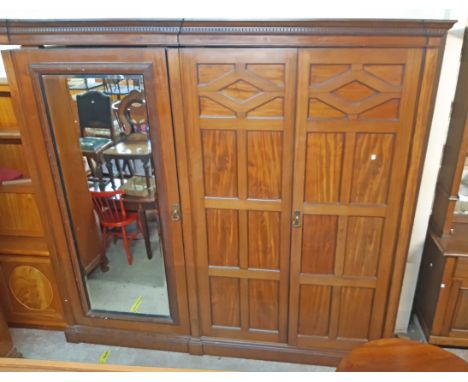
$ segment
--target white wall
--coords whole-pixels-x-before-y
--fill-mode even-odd
[[[434,8],[430,9],[373,9],[368,6],[361,7],[353,0],[353,8],[330,5],[326,8],[311,7],[314,3],[301,0],[287,0],[287,8],[269,1],[268,5],[250,0],[236,0],[236,7],[223,7],[221,1],[199,0],[182,4],[178,1],[168,2],[162,7],[160,2],[152,0],[140,0],[137,7],[129,6],[128,0],[114,0],[110,2],[91,0],[81,0],[77,2],[64,1],[60,4],[56,4],[51,0],[45,0],[28,3],[24,0],[17,0],[0,5],[0,18],[173,18],[197,18],[244,19],[267,18],[273,19],[296,18],[302,19],[313,18],[398,18],[421,19],[455,19],[460,20],[448,35],[438,93],[421,185],[405,275],[397,322],[397,331],[406,331],[412,304],[422,250],[433,200],[436,180],[449,122],[450,107],[455,91],[458,72],[463,30],[468,20],[468,10]],[[0,77],[6,76],[0,64]]]

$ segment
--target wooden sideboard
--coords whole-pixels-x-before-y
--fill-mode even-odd
[[[3,52],[23,143],[37,197],[38,213],[43,222],[47,247],[64,304],[67,339],[73,340],[262,359],[335,364],[352,348],[367,341],[393,335],[396,314],[446,31],[454,24],[448,21],[372,20],[248,21],[7,21],[6,43],[23,45],[22,49]],[[79,204],[73,196],[76,178],[69,175],[53,144],[59,141],[64,152],[70,137],[58,127],[49,126],[40,77],[56,73],[118,73],[143,74],[150,125],[153,157],[160,194],[160,208],[172,319],[131,319],[127,316],[91,312],[84,293],[78,261],[79,247],[86,247],[86,235],[75,242],[71,220],[78,221]],[[58,45],[41,50],[34,47],[43,45]]]
[[[13,109],[10,88],[5,80],[0,83],[0,168],[12,168],[18,170],[23,174],[23,178],[17,181],[7,182],[0,186],[0,299],[7,319],[10,324],[21,325],[55,327],[63,328],[65,326],[60,297],[51,263],[41,218],[38,210],[35,189],[30,177],[29,164],[30,157],[28,153],[31,148],[25,148],[22,142],[19,126]]]
[[[465,211],[468,194],[466,187],[468,180],[467,174],[468,134],[468,30],[465,30],[458,83],[452,110],[450,125],[438,178],[434,203],[422,261],[415,301],[415,309],[429,342],[440,345],[461,346],[468,346],[468,216]]]

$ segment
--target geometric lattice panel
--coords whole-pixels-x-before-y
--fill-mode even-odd
[[[399,118],[400,101],[402,88],[404,65],[365,65],[361,64],[349,65],[323,64],[317,65],[313,63],[310,67],[309,84],[309,111],[308,115],[310,120],[357,119],[376,119],[380,120],[387,119],[395,120]]]

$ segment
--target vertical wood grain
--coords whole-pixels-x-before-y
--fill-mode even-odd
[[[222,277],[210,277],[210,284],[211,313],[212,315],[211,321],[213,325],[240,327],[240,303],[239,280],[237,279]]]
[[[387,201],[387,195],[393,158],[393,136],[389,134],[358,134],[356,138],[356,143],[353,179],[351,189],[351,202],[358,203],[364,203],[385,204]]]
[[[249,280],[249,327],[253,329],[272,330],[278,330],[279,320],[278,321],[279,303],[279,293],[278,282],[274,281],[256,280]]]
[[[344,144],[343,134],[337,134],[309,133],[307,136],[305,185],[305,201],[309,202],[328,203],[339,202],[341,180],[342,176],[342,167]]]
[[[44,231],[42,226],[36,201],[33,194],[0,193],[0,235],[23,236],[39,237],[44,236]]]
[[[248,168],[247,172],[248,194],[248,198],[279,199],[281,196],[282,167],[282,133],[278,132],[249,132],[247,138],[247,155],[248,159],[247,164]]]
[[[0,151],[0,167],[5,168],[11,168],[20,171],[25,178],[29,178],[29,170],[27,164],[25,160],[25,154],[24,149],[21,144],[10,144],[2,143]]]
[[[249,211],[248,214],[248,264],[249,268],[266,269],[279,269],[280,261],[280,214],[276,212],[258,211]]]
[[[468,289],[464,288],[460,288],[458,295],[457,302],[457,307],[455,311],[452,325],[453,329],[460,330],[468,331]]]
[[[238,212],[234,210],[208,209],[206,211],[206,219],[209,263],[210,265],[225,266],[239,266],[239,230]]]
[[[236,133],[231,131],[204,131],[202,135],[205,188],[207,196],[222,196],[226,197],[238,195],[237,186],[237,166],[236,143]]]
[[[369,277],[376,276],[380,251],[380,247],[383,224],[383,218],[359,217],[350,217],[348,220],[348,227],[346,245],[346,251],[344,265],[344,275],[349,276],[360,276]]]
[[[347,287],[341,289],[341,299],[340,314],[338,330],[338,337],[347,338],[353,338],[366,339],[368,336],[370,324],[374,292],[372,289],[362,288],[355,288]]]
[[[338,220],[336,216],[323,216],[305,215],[303,221],[302,247],[301,264],[301,272],[306,273],[333,274],[334,270],[335,255],[337,240],[337,236]]]
[[[11,92],[0,92],[0,131],[5,130],[3,131],[8,131],[17,130],[17,121],[15,116],[11,98]]]
[[[298,333],[304,335],[323,336],[327,336],[329,332],[330,311],[331,303],[331,287],[325,286],[319,286],[303,285],[300,287],[299,308],[299,314]]]

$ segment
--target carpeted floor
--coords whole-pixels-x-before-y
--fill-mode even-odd
[[[131,248],[133,259],[132,265],[128,265],[122,239],[118,239],[115,243],[110,239],[107,254],[109,261],[109,271],[103,272],[98,267],[86,277],[86,283],[92,309],[102,311],[127,312],[155,315],[169,316],[169,304],[163,257],[155,222],[150,221],[149,225],[151,246],[153,255],[152,259],[147,258],[144,241],[142,238],[132,241]]]
[[[328,372],[336,370],[331,367],[253,360],[237,358],[209,356],[198,356],[182,353],[101,345],[87,344],[83,343],[75,344],[66,342],[63,332],[43,330],[12,328],[11,331],[14,344],[18,351],[22,353],[25,358],[32,359],[98,363],[103,352],[110,351],[106,364],[115,364],[175,368],[236,371],[254,371],[272,372],[276,371],[301,372]]]

